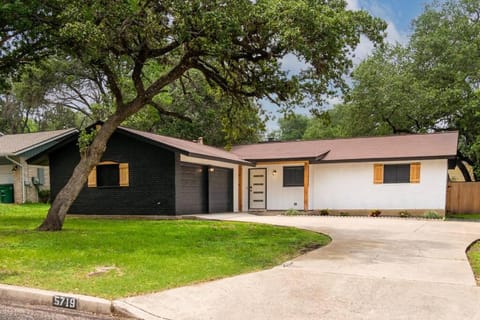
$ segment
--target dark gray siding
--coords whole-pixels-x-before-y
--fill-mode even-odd
[[[209,213],[222,212],[229,212],[233,211],[233,170],[231,169],[221,168],[215,167],[213,172],[209,172],[208,179],[209,209]]]
[[[129,187],[103,187],[89,188],[85,186],[68,213],[77,214],[121,214],[144,215],[154,214],[175,215],[175,152],[155,146],[148,143],[117,132],[113,135],[108,143],[106,151],[101,161],[112,161],[129,164]],[[78,148],[75,141],[49,154],[51,174],[51,184],[52,198],[56,195],[66,182],[73,171],[74,166],[79,162],[79,155]]]
[[[208,191],[207,168],[208,167],[197,165],[181,163],[176,167],[179,169],[177,173],[177,190],[176,194],[177,202],[176,208],[178,214],[203,213],[208,212]]]

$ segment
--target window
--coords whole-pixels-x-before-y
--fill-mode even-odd
[[[43,168],[37,168],[37,174],[38,182],[40,185],[44,185],[45,183],[45,169]]]
[[[420,163],[412,163],[410,164],[391,164],[387,165],[381,164],[374,164],[374,183],[377,184],[408,183],[420,183]]]
[[[410,164],[396,164],[394,165],[384,165],[384,176],[383,183],[409,183],[410,181]]]
[[[102,186],[119,186],[119,165],[117,164],[110,164],[106,165],[101,165],[97,166],[97,171],[96,169],[97,177],[97,186],[101,187]]]
[[[129,170],[128,163],[118,163],[110,161],[106,161],[98,164],[90,173],[88,179],[88,187],[124,187],[129,186]]]
[[[297,187],[304,186],[304,167],[302,166],[297,166],[293,167],[283,167],[283,186],[286,187]]]

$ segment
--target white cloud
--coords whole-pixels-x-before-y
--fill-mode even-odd
[[[399,31],[397,27],[393,21],[394,13],[391,8],[385,6],[377,0],[347,0],[347,8],[351,10],[360,10],[362,9],[367,11],[374,16],[381,17],[387,24],[385,41],[390,44],[397,44],[395,43],[405,44],[408,40],[407,34]],[[362,36],[359,44],[355,50],[353,59],[354,65],[357,65],[371,54],[374,48],[373,44],[366,36]]]
[[[304,60],[300,59],[296,56],[293,54],[287,54],[287,55],[283,57],[281,61],[280,60],[282,70],[288,71],[290,75],[294,75],[298,74],[303,70],[307,68],[307,65]]]
[[[360,10],[360,6],[359,5],[358,0],[347,0],[347,9],[350,10]]]

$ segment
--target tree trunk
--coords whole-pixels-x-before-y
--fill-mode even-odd
[[[72,175],[65,186],[61,190],[54,199],[46,217],[42,224],[36,229],[40,231],[59,231],[62,229],[65,217],[68,211],[87,181],[88,176],[91,171],[100,161],[102,156],[105,151],[107,143],[109,139],[116,129],[127,117],[140,109],[142,106],[135,105],[131,105],[127,108],[123,108],[121,112],[118,111],[107,120],[102,126],[95,137],[92,143],[87,149],[86,154],[82,155],[79,162],[75,168]]]
[[[464,178],[465,182],[472,182],[471,176],[470,173],[464,163],[461,159],[457,161],[457,165],[461,172]]]
[[[72,175],[66,184],[54,199],[46,217],[42,224],[36,229],[40,231],[59,231],[62,229],[66,214],[84,186],[91,171],[100,161],[105,151],[107,143],[109,139],[121,123],[131,115],[137,112],[144,106],[167,85],[171,83],[182,76],[191,66],[190,55],[185,55],[180,62],[167,73],[155,81],[147,90],[143,90],[143,84],[141,78],[133,79],[136,89],[140,88],[137,92],[137,96],[134,100],[127,104],[123,104],[122,94],[115,81],[109,78],[110,83],[116,96],[117,107],[116,112],[105,121],[96,135],[92,143],[87,149],[86,153],[82,155],[80,161],[75,168]]]

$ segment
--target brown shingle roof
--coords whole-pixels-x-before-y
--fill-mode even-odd
[[[201,144],[186,140],[155,134],[122,127],[120,129],[131,133],[172,148],[182,151],[188,155],[196,157],[215,159],[221,161],[225,161],[244,164],[248,164],[248,162],[243,160],[235,154],[221,149],[206,145]]]
[[[20,134],[16,134],[6,135],[0,136],[0,155],[18,155],[31,149],[37,147],[46,143],[57,139],[76,131],[76,129],[66,129],[62,130],[40,132]]]
[[[444,158],[455,157],[457,150],[458,132],[447,132],[445,133],[402,135],[378,137],[370,137],[324,140],[283,142],[277,142],[235,146],[231,151],[245,160],[255,161],[301,159],[312,159],[324,161],[363,161],[385,159]]]

